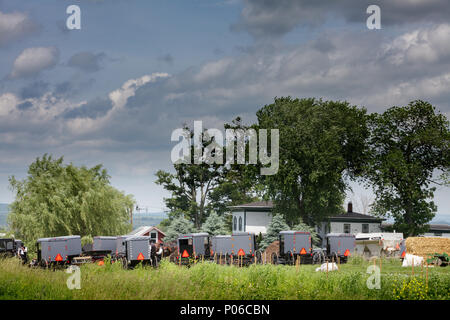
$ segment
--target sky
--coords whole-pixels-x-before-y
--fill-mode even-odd
[[[450,7],[447,0],[310,1],[306,0],[95,0],[0,0],[0,202],[11,203],[15,196],[8,187],[8,177],[25,178],[28,164],[47,153],[78,165],[93,166],[100,163],[107,167],[113,186],[134,196],[139,206],[155,212],[165,211],[163,198],[170,195],[154,182],[157,169],[171,170],[172,130],[201,119],[205,127],[221,129],[239,115],[248,124],[254,123],[256,111],[279,96],[313,97],[346,101],[365,108],[370,112],[381,112],[394,105],[401,106],[417,99],[427,100],[450,119]],[[438,187],[434,200],[438,207],[438,214],[450,218],[449,188]],[[65,12],[70,5],[78,5],[81,12],[81,29],[69,30],[65,24],[70,15]],[[368,29],[366,7],[377,4],[381,11],[381,29]],[[373,193],[354,182],[346,200],[372,199]]]

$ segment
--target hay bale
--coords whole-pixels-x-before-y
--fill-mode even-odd
[[[408,253],[426,258],[429,258],[428,254],[441,253],[445,253],[450,254],[450,238],[434,237],[410,237],[406,239],[406,249]]]
[[[262,254],[263,263],[271,263],[271,257],[273,252],[276,252],[278,255],[279,253],[279,240],[272,242],[264,251]],[[265,262],[264,260],[265,257]]]

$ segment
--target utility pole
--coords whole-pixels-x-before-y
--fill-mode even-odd
[[[131,206],[130,211],[130,215],[132,230],[133,228],[133,209]]]

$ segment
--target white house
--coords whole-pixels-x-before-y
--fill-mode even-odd
[[[364,233],[377,233],[385,231],[389,224],[381,224],[385,219],[359,213],[353,211],[352,203],[349,201],[346,213],[330,217],[318,226],[316,226],[316,230],[319,236],[322,240],[325,246],[325,235],[328,233],[349,233],[353,234]],[[229,207],[233,216],[232,221],[232,228],[233,232],[238,231],[254,232],[256,234],[260,233],[265,234],[272,218],[271,214],[274,204],[270,201],[260,201],[241,205]],[[435,236],[450,237],[450,226],[443,224],[431,224],[428,232],[421,236]]]
[[[323,234],[330,233],[349,233],[353,234],[362,233],[370,233],[381,232],[381,224],[384,219],[372,216],[359,213],[353,211],[352,203],[348,202],[347,210],[344,214],[333,216],[328,218],[328,222],[324,222],[321,227]]]
[[[353,213],[352,204],[351,201],[348,205],[347,212],[343,214],[329,217],[327,221],[316,227],[317,233],[324,242],[326,233],[352,233],[350,234],[364,233],[381,232],[381,223],[384,219],[379,218],[354,212]],[[256,235],[260,233],[265,234],[272,218],[271,214],[273,207],[273,203],[269,201],[261,201],[230,207],[232,214],[232,231],[239,231],[254,232]]]
[[[233,232],[237,231],[250,232],[257,234],[261,233],[264,234],[267,232],[267,228],[270,223],[272,219],[271,212],[273,207],[272,202],[264,201],[255,202],[236,206],[229,207],[232,213],[232,230]]]

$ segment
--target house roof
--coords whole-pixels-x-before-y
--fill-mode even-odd
[[[273,208],[273,204],[272,201],[258,201],[250,203],[233,206],[228,207],[233,211],[245,209],[246,210],[254,210],[265,211],[269,211]]]
[[[329,217],[329,220],[334,222],[345,221],[349,221],[368,222],[380,222],[384,220],[386,220],[385,219],[372,216],[359,213],[351,211],[348,211],[344,214]]]
[[[141,236],[154,230],[155,230],[165,236],[165,233],[161,231],[161,230],[154,226],[142,226],[138,228],[129,233],[128,235],[137,236]]]
[[[435,231],[450,231],[450,225],[446,224],[430,224],[430,230]]]
[[[365,222],[380,222],[386,219],[376,217],[355,212],[352,211],[352,206],[350,202],[347,212],[344,214],[329,217],[329,221],[338,222],[342,221],[346,222],[350,221]],[[234,206],[230,206],[231,211],[245,210],[252,211],[271,211],[274,206],[272,201],[257,201],[255,202]]]

